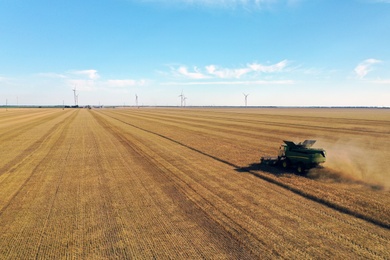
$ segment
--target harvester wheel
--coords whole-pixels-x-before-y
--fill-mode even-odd
[[[304,174],[305,172],[305,167],[303,163],[299,163],[297,166],[297,172],[300,174]]]
[[[285,169],[289,167],[289,161],[287,160],[283,160],[282,165],[283,169],[284,167]]]

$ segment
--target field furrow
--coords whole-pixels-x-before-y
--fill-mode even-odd
[[[215,251],[214,247],[218,247],[222,250],[233,248],[227,252],[225,256],[237,254],[237,242],[229,240],[230,236],[220,226],[212,227],[213,233],[209,234],[211,241],[204,235],[211,231],[199,225],[215,226],[214,222],[208,223],[210,221],[203,211],[200,215],[197,211],[197,207],[191,203],[185,203],[187,200],[176,186],[172,186],[172,181],[166,181],[168,180],[164,170],[146,160],[148,154],[140,153],[138,149],[134,149],[134,139],[128,140],[118,132],[113,130],[111,125],[100,121],[103,126],[110,130],[119,142],[125,146],[126,151],[120,154],[132,153],[132,158],[136,158],[139,162],[137,164],[142,165],[143,170],[139,173],[135,175],[144,188],[133,189],[139,192],[144,190],[148,192],[141,197],[148,200],[145,203],[147,208],[142,210],[147,214],[138,219],[143,222],[137,223],[138,227],[151,224],[156,221],[155,225],[160,226],[159,236],[163,236],[166,231],[166,239],[162,239],[158,244],[165,243],[167,248],[177,245],[172,252],[160,252],[166,257],[173,253],[182,251],[183,247],[187,248],[186,255],[197,258],[203,255],[213,255],[222,254]],[[149,215],[146,211],[154,211],[157,206],[157,212]],[[226,249],[224,244],[234,244]],[[240,256],[245,256],[245,251],[241,251]],[[144,231],[146,236],[149,237],[148,231]],[[182,208],[178,208],[174,204],[179,204]],[[188,226],[180,226],[184,223],[188,223]],[[161,186],[165,189],[159,192]],[[198,237],[194,234],[201,234],[202,236]],[[149,219],[151,217],[153,218],[145,222],[145,219]],[[170,218],[175,222],[171,223]],[[153,234],[150,239],[153,239]],[[127,199],[129,197],[123,196]],[[166,192],[169,196],[165,195]]]
[[[75,116],[74,112],[71,114],[67,113],[66,117],[59,117],[60,121],[49,128],[47,132],[37,133],[40,138],[36,140],[29,146],[22,149],[18,150],[19,154],[9,162],[0,169],[0,215],[5,207],[9,205],[11,200],[15,197],[20,190],[30,179],[36,167],[44,160],[46,155],[50,153],[54,149],[53,142],[64,126],[64,124],[69,124]],[[8,158],[14,155],[12,152],[8,154]],[[25,145],[29,143],[26,142]]]
[[[134,121],[131,113],[127,118],[121,113],[111,111],[109,115],[118,120],[128,124],[173,141],[198,152],[246,171],[250,171],[255,175],[271,182],[275,183],[296,193],[316,201],[345,213],[351,214],[381,226],[390,227],[390,208],[387,206],[390,202],[390,196],[386,196],[388,190],[378,191],[374,186],[362,183],[365,188],[361,188],[361,182],[356,182],[355,186],[352,181],[346,179],[347,183],[351,183],[349,189],[345,189],[344,181],[340,183],[344,186],[338,185],[330,185],[326,182],[320,182],[314,177],[305,178],[292,174],[287,173],[280,170],[267,167],[261,167],[262,171],[258,171],[259,166],[254,163],[248,167],[241,167],[242,161],[246,160],[249,164],[248,159],[253,157],[253,152],[255,148],[245,146],[245,149],[240,147],[237,142],[241,143],[241,139],[233,138],[229,140],[224,135],[218,138],[206,136],[202,133],[203,129],[196,132],[191,129],[189,131],[186,125],[174,128],[159,121],[153,125],[159,125],[159,129],[151,128],[152,123],[147,123]],[[256,139],[252,139],[252,144],[256,144]],[[260,156],[253,160],[258,161]],[[366,203],[371,207],[365,207]],[[229,142],[234,144],[231,147]]]
[[[362,259],[389,259],[390,231],[390,178],[386,163],[389,155],[390,115],[386,110],[282,109],[185,109],[142,108],[138,109],[9,109],[0,115],[0,156],[0,259],[259,259],[327,259],[331,258]],[[328,151],[328,159],[323,169],[310,171],[307,176],[300,176],[283,169],[260,165],[259,158],[265,155],[276,155],[278,147],[285,138],[300,142],[304,139],[314,139]],[[364,163],[363,158],[376,163]]]
[[[63,142],[63,136],[77,115],[76,111],[72,111],[60,124],[56,124],[55,128],[48,128],[51,130],[42,146],[34,152],[34,159],[26,160],[10,174],[15,175],[15,179],[8,178],[8,183],[2,182],[1,185],[8,188],[1,191],[7,193],[2,196],[1,206],[0,217],[0,227],[2,227],[1,242],[2,240],[1,252],[10,259],[35,258],[38,249],[40,244],[41,237],[45,235],[45,228],[48,216],[51,210],[52,201],[56,193],[55,183],[59,182],[59,177],[61,174],[56,167],[61,162],[60,158],[53,159],[54,154],[60,149]],[[18,250],[11,250],[22,246],[26,249],[22,251]]]
[[[138,143],[138,149],[142,150],[146,150],[159,144],[162,145],[156,148],[155,149],[156,154],[150,156],[150,160],[161,165],[160,168],[167,168],[169,173],[174,173],[178,170],[173,167],[178,167],[179,164],[181,168],[180,173],[182,183],[184,175],[191,180],[183,181],[186,183],[182,186],[194,188],[194,184],[189,184],[191,183],[202,184],[196,194],[201,194],[204,196],[210,193],[211,198],[205,199],[208,203],[205,203],[203,210],[212,212],[212,216],[219,215],[207,205],[222,205],[222,209],[227,209],[227,212],[231,213],[240,208],[240,202],[244,201],[248,201],[248,195],[241,197],[244,190],[242,185],[233,187],[231,191],[228,192],[224,189],[233,183],[237,183],[237,179],[241,179],[234,169],[229,170],[235,172],[235,174],[229,174],[230,178],[223,174],[224,172],[228,171],[227,166],[223,165],[217,170],[215,169],[209,170],[205,167],[218,164],[218,162],[211,162],[207,163],[207,158],[203,155],[199,155],[199,153],[195,153],[196,155],[201,157],[201,159],[197,158],[186,153],[184,151],[194,152],[190,149],[183,149],[183,146],[179,145],[176,143],[165,140],[153,140],[154,138],[161,139],[158,135],[149,135],[147,137]],[[328,213],[333,211],[320,206],[318,211],[318,209],[306,201],[304,204],[313,209],[310,213],[314,219],[321,217],[321,223],[323,223],[324,211],[331,219],[330,223],[335,224],[326,228],[322,225],[316,223],[313,228],[310,223],[310,229],[317,229],[322,230],[326,236],[331,237],[330,243],[336,242],[333,246],[342,241],[347,244],[356,249],[363,248],[367,238],[373,241],[372,232],[364,232],[365,234],[360,242],[360,244],[353,240],[338,233],[333,231],[336,227],[340,231],[340,222],[346,224],[344,228],[347,232],[352,226],[361,232],[367,230],[367,224],[363,226],[361,221],[358,221],[354,218],[344,218],[342,214]],[[274,233],[275,239],[274,243],[279,239],[286,239],[285,229],[280,231],[279,238],[275,231],[279,229],[274,226],[268,230],[264,231],[264,227],[257,229],[258,233],[265,233],[270,234]],[[240,215],[239,220],[245,220],[241,224],[245,226],[243,223],[251,223],[251,226],[246,229],[239,228],[235,228],[230,230],[240,230],[240,234],[246,233],[243,230],[256,230],[256,225],[250,219],[246,219],[246,215],[242,215],[241,213],[235,213],[235,215]],[[302,209],[297,205],[302,205],[302,201],[296,204],[291,204],[295,214],[296,214],[295,221],[290,219],[290,223],[295,223],[297,218],[302,215]],[[378,235],[383,239],[376,249],[380,250],[385,253],[385,245],[389,243],[389,238],[387,237],[385,231],[384,235]],[[223,189],[226,197],[224,203],[220,201],[221,197],[215,198],[215,193],[218,188]],[[288,248],[285,243],[283,249],[277,247],[276,252],[284,252],[284,257],[292,256],[288,254]],[[367,257],[375,255],[376,250],[371,250],[368,247],[365,256]],[[263,212],[258,212],[254,213],[250,213],[254,219],[260,215],[264,216]],[[262,205],[261,209],[264,209],[268,203],[258,202],[254,205]],[[292,232],[291,238],[292,242],[297,240],[297,234]],[[216,173],[220,178],[213,182],[213,177],[212,173]],[[258,187],[259,192],[264,190],[264,182]],[[286,208],[284,199],[279,201],[282,202],[283,212]],[[270,219],[275,216],[275,212],[273,212],[268,214]],[[240,237],[240,240],[246,241],[245,245],[252,245],[246,240]],[[258,191],[254,186],[248,188],[249,190]],[[202,162],[202,166],[196,165],[192,162],[198,162]],[[254,248],[260,249],[259,244],[254,243]],[[125,132],[126,126],[122,125],[123,129],[118,132]],[[175,162],[174,166],[169,166],[168,162]],[[270,207],[270,208],[275,207],[275,202],[274,200]],[[227,227],[230,225],[226,222],[222,224]],[[200,180],[193,180],[199,175]],[[237,205],[234,205],[234,200],[238,200]],[[227,215],[227,213],[222,211],[221,215]],[[166,160],[160,159],[159,158],[169,157]],[[128,130],[132,133],[137,132],[134,130]],[[171,156],[173,152],[177,157]],[[274,198],[278,198],[279,196],[275,194]],[[144,154],[150,154],[147,150]],[[272,248],[269,244],[266,248]],[[268,195],[267,198],[272,197],[272,195]],[[175,148],[171,148],[172,145],[177,147]],[[223,219],[221,216],[216,219]],[[192,195],[187,195],[190,197],[195,197]],[[233,208],[231,208],[230,204],[233,204]],[[298,255],[296,251],[293,254]],[[204,176],[208,176],[206,180]],[[280,219],[279,215],[276,219]],[[321,241],[322,245],[325,241]],[[374,242],[371,246],[375,246]],[[291,246],[291,250],[295,247]],[[254,196],[252,191],[251,196]],[[266,194],[270,193],[268,190]],[[262,243],[266,243],[263,240]],[[279,225],[281,224],[276,221]],[[201,180],[203,178],[203,183]]]

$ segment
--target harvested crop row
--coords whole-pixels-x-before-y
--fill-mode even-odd
[[[2,259],[29,258],[82,258],[86,259],[129,258],[166,258],[172,256],[187,258],[201,258],[209,256],[222,257],[249,258],[250,254],[235,241],[230,239],[230,235],[199,211],[174,187],[163,189],[164,185],[153,177],[161,173],[157,167],[152,167],[135,151],[129,150],[126,145],[116,139],[104,128],[96,123],[87,111],[79,111],[73,121],[65,120],[44,143],[51,148],[40,161],[31,161],[18,166],[13,173],[16,176],[28,176],[28,164],[33,171],[2,211],[0,226],[1,235],[0,244],[0,255]],[[12,185],[21,185],[16,179]],[[172,201],[172,194],[179,202]]]
[[[389,258],[388,246],[390,239],[389,230],[307,199],[259,177],[260,174],[298,188],[301,177],[284,173],[279,175],[258,171],[248,166],[259,142],[267,143],[269,151],[279,138],[268,140],[269,128],[256,127],[257,114],[253,111],[221,110],[96,110],[70,109],[41,114],[32,109],[32,120],[15,111],[17,122],[4,129],[12,139],[1,139],[10,151],[2,150],[6,162],[1,165],[0,184],[0,259],[32,258],[39,259],[53,258],[92,259],[204,258],[241,259],[266,258]],[[347,185],[303,178],[305,185],[311,185],[320,194],[328,189],[332,192]],[[368,187],[352,184],[355,188],[344,191],[352,196],[352,191],[361,189],[358,194],[363,197]],[[379,195],[386,191],[370,191],[376,194],[380,206],[387,200]],[[302,117],[302,126],[312,119]],[[367,205],[376,205],[366,198]],[[376,198],[368,191],[369,199]],[[30,128],[24,128],[22,124],[30,124]],[[232,147],[243,148],[232,152]],[[270,116],[266,115],[261,120],[266,121]],[[236,122],[242,114],[244,119]],[[280,133],[288,132],[282,128]],[[12,129],[17,131],[11,136]],[[245,125],[241,130],[239,124]]]
[[[162,169],[153,165],[146,159],[148,155],[143,153],[139,154],[139,150],[134,148],[133,139],[129,140],[123,138],[120,132],[113,132],[110,130],[111,134],[127,149],[120,154],[134,154],[126,160],[137,159],[136,165],[143,165],[139,173],[134,175],[137,181],[143,185],[139,188],[135,187],[130,191],[134,192],[133,196],[122,196],[127,200],[141,196],[138,192],[148,192],[140,197],[147,201],[132,210],[138,213],[138,208],[143,211],[141,217],[134,216],[133,219],[136,230],[143,229],[143,232],[138,232],[138,240],[140,243],[144,241],[152,240],[153,244],[146,246],[155,254],[162,254],[159,256],[165,256],[181,254],[190,258],[208,255],[227,257],[227,255],[245,257],[248,253],[244,251],[236,241],[230,240],[230,236],[224,229],[208,219],[204,212],[199,212],[196,206],[192,205],[176,186],[166,178]],[[106,123],[100,122],[106,129],[111,129],[115,122]],[[154,249],[155,245],[166,247],[168,250],[158,250]],[[116,180],[128,182],[119,176],[116,176]],[[160,230],[154,230],[158,227],[163,228]],[[154,222],[160,223],[156,226]],[[209,230],[213,230],[212,234]]]
[[[65,118],[67,118],[73,111],[50,110],[39,113],[35,113],[30,117],[24,118],[22,121],[7,127],[0,129],[0,135],[1,133],[0,141],[2,145],[2,149],[0,151],[0,155],[2,159],[0,162],[0,175],[5,173],[4,169],[9,168],[8,164],[14,165],[32,153],[38,146],[42,144],[44,140],[54,129],[60,125]]]
[[[25,185],[29,182],[34,174],[37,170],[37,167],[51,151],[53,148],[53,141],[58,133],[62,129],[64,124],[69,124],[75,116],[75,113],[67,113],[66,115],[56,118],[55,122],[48,121],[48,125],[44,124],[38,128],[41,132],[34,132],[38,129],[33,129],[28,133],[41,137],[37,140],[31,139],[31,143],[26,140],[26,141],[20,144],[14,142],[14,148],[9,148],[5,145],[2,149],[6,148],[9,150],[2,150],[4,154],[3,158],[5,163],[0,169],[0,214],[10,205],[12,205],[14,199]],[[29,146],[23,148],[24,144]],[[4,143],[9,143],[7,139]],[[43,132],[42,129],[46,129]]]
[[[46,126],[50,131],[40,145],[34,150],[34,154],[13,168],[12,172],[7,170],[5,176],[10,175],[7,179],[1,183],[2,198],[0,206],[1,248],[0,253],[4,258],[17,259],[35,257],[36,252],[39,248],[41,238],[44,234],[47,216],[51,209],[50,202],[53,198],[53,188],[59,173],[56,167],[61,160],[57,158],[53,161],[53,156],[62,143],[62,137],[77,115],[74,110],[53,127]]]
[[[246,161],[250,166],[250,159],[257,161],[258,157],[253,159],[254,149],[255,144],[264,145],[257,139],[250,138],[245,135],[241,137],[235,133],[231,134],[232,138],[228,139],[229,131],[229,127],[221,131],[219,139],[217,131],[209,137],[206,133],[210,128],[204,127],[195,128],[186,124],[173,124],[164,122],[164,116],[153,110],[146,113],[157,114],[161,116],[162,120],[152,120],[147,118],[142,121],[139,116],[137,111],[128,111],[128,115],[115,111],[110,111],[110,115],[114,117],[137,126],[141,128],[177,141],[184,145],[195,149],[204,153],[235,165],[246,165],[242,162]],[[282,182],[285,185],[290,186],[295,189],[300,193],[325,199],[330,204],[335,206],[339,205],[346,210],[364,218],[371,219],[375,222],[389,225],[390,218],[389,201],[388,191],[385,190],[381,191],[371,189],[369,185],[361,186],[359,182],[348,181],[334,182],[328,183],[327,179],[305,178],[281,172],[276,176],[263,171],[257,173],[278,182]],[[275,142],[268,143],[268,140],[264,140],[265,145],[269,146]],[[379,139],[379,141],[385,142],[390,142],[386,139]],[[263,131],[261,125],[259,125],[259,132]],[[193,117],[197,117],[196,111]],[[377,151],[372,153],[377,155]],[[248,145],[249,141],[253,144]],[[277,147],[278,143],[273,145]],[[287,134],[287,130],[283,130]],[[387,151],[383,151],[385,155]]]
[[[209,211],[211,216],[217,216],[226,210],[223,215],[233,217],[231,225],[225,220],[222,225],[227,226],[238,225],[229,232],[242,229],[240,233],[235,233],[237,239],[249,247],[253,246],[252,250],[256,248],[262,250],[261,244],[266,244],[268,249],[275,245],[276,241],[284,239],[285,243],[280,246],[284,248],[273,249],[285,257],[291,256],[290,250],[296,247],[301,248],[298,244],[308,242],[310,232],[294,233],[294,224],[299,219],[302,229],[316,230],[317,236],[324,238],[329,237],[330,245],[335,241],[342,244],[360,244],[364,248],[368,241],[373,242],[367,249],[366,256],[372,256],[373,252],[384,250],[384,246],[389,240],[388,236],[379,229],[379,238],[384,239],[379,245],[370,231],[362,235],[362,231],[367,230],[359,227],[367,225],[353,218],[343,220],[345,216],[320,207],[319,212],[327,211],[327,215],[320,213],[320,217],[315,216],[318,212],[318,208],[309,203],[308,207],[314,209],[306,216],[302,216],[301,202],[296,197],[287,203],[284,199],[277,203],[269,198],[279,198],[278,194],[281,190],[272,186],[271,190],[267,188],[270,184],[261,182],[254,187],[250,185],[245,189],[240,180],[249,184],[254,182],[248,182],[248,176],[243,176],[223,164],[216,167],[219,163],[207,158],[176,144],[152,135],[139,133],[141,139],[134,143],[132,135],[140,131],[117,125],[123,129],[117,132],[127,132],[126,140],[130,140],[135,145],[145,154],[151,154],[153,149],[154,155],[150,155],[149,160],[167,169],[167,177],[173,178],[177,184],[181,186],[183,191],[201,208],[205,211]],[[360,242],[342,235],[343,224],[348,231],[353,226],[362,237]],[[288,216],[284,214],[286,207],[290,208]],[[221,221],[223,217],[217,217],[214,221]],[[273,196],[271,191],[273,188],[277,192]],[[292,234],[290,242],[288,242],[288,234]],[[331,215],[331,222],[325,221]],[[320,240],[322,245],[326,244],[325,240]],[[263,242],[264,234],[269,235]],[[258,238],[254,240],[248,238],[253,236]],[[256,190],[258,194],[253,193],[250,189]],[[292,227],[290,233],[285,231]],[[316,255],[315,250],[309,254]],[[260,227],[256,219],[262,223]],[[333,224],[326,228],[325,224]],[[333,244],[337,249],[340,245]],[[210,208],[210,204],[217,209]],[[267,228],[264,223],[271,226]],[[354,246],[348,247],[350,251]],[[264,211],[268,208],[271,212]],[[249,237],[244,234],[250,233]],[[263,217],[269,215],[268,219]],[[258,205],[253,208],[253,204]],[[296,250],[294,254],[299,254]],[[279,223],[278,219],[283,220]],[[337,226],[337,232],[334,231]],[[304,255],[308,253],[303,251]]]
[[[4,113],[0,113],[0,129],[1,131],[12,128],[15,128],[15,126],[19,126],[23,125],[27,122],[32,121],[36,119],[41,118],[55,114],[63,113],[63,111],[56,109],[13,109]]]

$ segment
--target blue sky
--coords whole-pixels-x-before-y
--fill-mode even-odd
[[[244,106],[244,94],[248,94],[248,106],[390,106],[390,0],[169,0],[98,0],[92,1],[0,0],[0,104],[39,105],[74,104],[72,88],[78,89],[79,104],[134,105],[136,94],[140,105],[165,105],[176,106],[181,104],[180,93],[186,95],[186,105]]]

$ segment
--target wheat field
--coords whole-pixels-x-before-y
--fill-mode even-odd
[[[129,108],[125,109],[12,109],[0,110],[0,259],[265,259],[269,258],[300,259],[314,258],[383,259],[390,259],[390,109],[285,108]],[[294,172],[259,164],[260,156],[275,156],[283,140],[302,141],[306,139],[317,139],[315,146],[327,150],[327,161],[322,169],[313,169],[305,176],[297,176]]]

